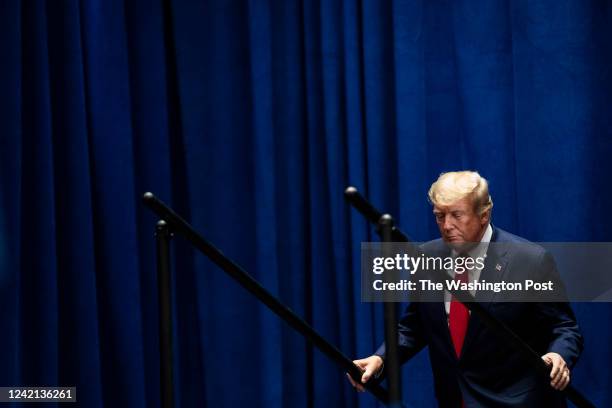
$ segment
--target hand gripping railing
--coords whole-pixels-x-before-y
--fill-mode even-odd
[[[231,277],[313,345],[347,372],[355,381],[360,382],[362,370],[357,366],[337,348],[326,340],[312,327],[268,291],[241,267],[226,256],[218,249],[200,235],[183,219],[164,203],[149,192],[144,194],[143,199],[145,205],[159,216],[157,236],[158,240],[158,258],[160,318],[161,390],[162,400],[162,408],[171,408],[173,404],[172,363],[171,342],[169,258],[169,234],[178,234],[183,236],[197,249],[205,255]],[[378,399],[385,404],[389,404],[389,397],[387,392],[378,382],[370,381],[363,386]]]
[[[550,374],[551,369],[542,359],[539,354],[506,325],[500,320],[493,316],[478,303],[469,291],[448,290],[459,300],[487,326],[502,339],[506,341],[521,353],[531,366],[544,377]],[[380,233],[381,218],[389,217],[379,211],[361,195],[355,187],[348,187],[345,191],[345,199],[370,222],[378,226]],[[563,391],[568,399],[579,408],[596,408],[591,402],[570,384]],[[386,232],[393,242],[404,242],[409,243],[413,241],[400,230],[393,225],[390,232]],[[443,282],[446,277],[442,271],[431,271],[431,277],[439,282]],[[411,249],[416,255],[420,252],[419,248],[412,245]]]

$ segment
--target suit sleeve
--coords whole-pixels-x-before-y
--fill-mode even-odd
[[[398,349],[401,363],[404,363],[425,347],[426,343],[423,334],[423,330],[419,313],[419,303],[413,301],[407,307],[398,324]],[[385,359],[385,344],[383,343],[374,354]]]
[[[554,298],[555,302],[541,302],[536,305],[537,317],[541,327],[546,327],[549,334],[548,352],[554,352],[561,355],[570,368],[575,365],[583,349],[583,338],[573,311],[568,301],[564,286],[561,280],[553,258],[548,252],[545,252],[542,257],[540,268],[540,273],[542,273],[543,280],[550,280],[555,283],[556,291]]]

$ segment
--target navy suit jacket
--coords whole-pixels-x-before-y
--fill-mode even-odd
[[[427,345],[434,378],[435,393],[440,407],[459,408],[463,399],[466,407],[566,407],[562,393],[554,390],[550,385],[550,379],[541,377],[522,359],[517,351],[500,338],[474,315],[470,317],[467,333],[461,353],[458,359],[451,342],[442,292],[438,302],[411,302],[398,323],[400,360],[404,363]],[[570,368],[574,366],[583,348],[583,339],[571,307],[567,302],[545,303],[534,303],[498,302],[486,293],[476,293],[476,300],[483,303],[488,312],[500,319],[541,355],[554,351],[562,356]],[[542,247],[494,227],[491,243],[512,243],[508,245],[490,245],[479,281],[521,280],[537,277],[544,281],[545,277],[560,282],[555,264],[551,257]],[[429,255],[449,256],[450,250],[439,238],[423,245],[424,252]],[[384,358],[384,344],[375,352]]]

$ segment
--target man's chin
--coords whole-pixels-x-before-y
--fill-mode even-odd
[[[447,246],[448,246],[452,249],[458,252],[464,252],[472,248],[474,244],[474,243],[455,238],[452,238],[448,239],[443,239]]]

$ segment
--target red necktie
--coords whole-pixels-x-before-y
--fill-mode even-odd
[[[452,341],[457,357],[459,357],[462,349],[468,325],[469,317],[469,311],[466,306],[457,300],[453,296],[451,300],[449,315],[449,328]],[[468,274],[466,270],[464,273],[460,274],[455,273],[455,280],[465,283],[468,283]]]

